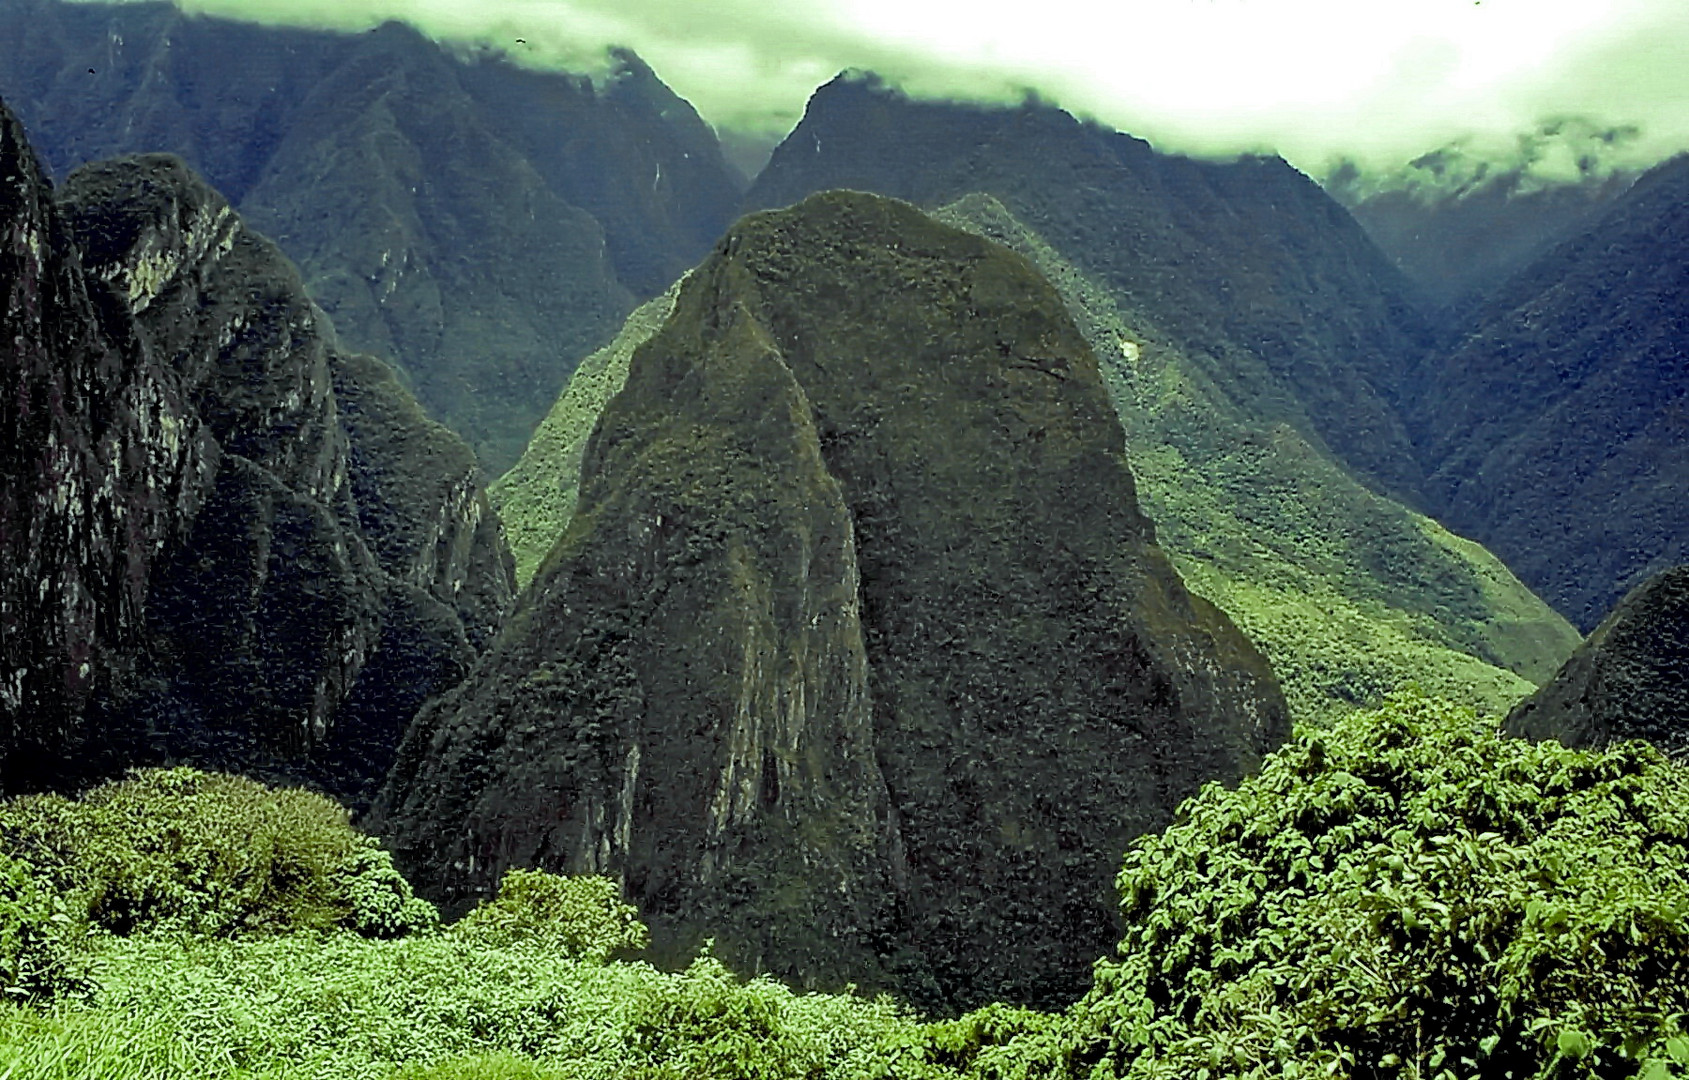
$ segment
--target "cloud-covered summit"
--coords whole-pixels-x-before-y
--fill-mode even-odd
[[[1150,139],[1164,149],[1208,155],[1274,150],[1311,173],[1324,174],[1345,158],[1371,170],[1390,170],[1441,146],[1459,145],[1478,155],[1570,116],[1596,130],[1635,130],[1621,145],[1624,168],[1644,167],[1689,145],[1689,9],[1679,0],[1213,0],[1127,0],[1108,6],[1075,0],[945,2],[941,0],[815,0],[798,6],[751,0],[320,0],[174,0],[184,10],[252,20],[353,29],[401,18],[441,40],[501,49],[524,63],[582,71],[607,71],[606,48],[631,47],[718,127],[770,134],[796,121],[811,90],[845,68],[873,69],[911,94],[1016,102],[1030,89],[1070,110]]]

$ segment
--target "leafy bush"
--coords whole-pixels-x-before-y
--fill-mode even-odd
[[[393,865],[391,854],[369,839],[349,856],[339,871],[340,887],[352,908],[340,924],[365,937],[390,939],[433,930],[439,923],[438,911],[430,902],[415,896],[411,886]]]
[[[500,947],[523,941],[534,942],[564,957],[602,963],[618,952],[643,950],[649,940],[648,930],[639,919],[637,910],[621,900],[619,886],[607,878],[595,876],[559,876],[541,870],[510,870],[501,881],[497,899],[479,904],[450,929],[453,935],[484,945]]]
[[[1094,991],[1071,1013],[1073,1053],[1100,1077],[1273,1077],[1298,1075],[1431,1078],[1670,1077],[1689,1054],[1680,1026],[1689,1008],[1689,792],[1680,769],[1641,742],[1592,753],[1498,737],[1494,722],[1414,692],[1320,732],[1304,731],[1234,791],[1211,784],[1183,807],[1178,823],[1129,851],[1118,881],[1127,931],[1119,959],[1098,964]]]
[[[32,867],[0,850],[0,995],[26,999],[46,999],[80,989],[85,985],[73,968],[74,938],[83,928],[61,896],[47,883],[39,880]]]
[[[33,863],[65,897],[73,897],[94,925],[118,934],[157,930],[209,935],[347,927],[375,936],[391,936],[433,924],[432,908],[414,897],[385,854],[351,826],[345,809],[326,797],[298,789],[274,789],[242,777],[175,768],[137,770],[128,779],[96,787],[75,801],[53,796],[21,798],[0,805],[0,842]]]

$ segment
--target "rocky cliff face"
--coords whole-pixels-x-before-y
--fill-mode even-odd
[[[1677,757],[1689,752],[1689,566],[1676,566],[1656,575],[1629,593],[1607,616],[1552,680],[1523,702],[1506,718],[1505,732],[1532,739],[1553,738],[1568,746],[1589,747],[1632,738],[1645,739]]]
[[[125,672],[140,641],[150,570],[160,548],[174,539],[199,505],[212,464],[212,441],[197,422],[178,379],[145,359],[145,349],[120,301],[88,280],[49,187],[16,119],[0,105],[0,333],[4,399],[0,414],[0,630],[0,780],[10,789],[85,735],[80,720],[88,701]]]
[[[1115,938],[1109,882],[1128,838],[1167,822],[1176,803],[1209,779],[1236,779],[1287,733],[1285,706],[1265,662],[1221,613],[1185,591],[1141,513],[1097,363],[1051,288],[1017,255],[881,197],[835,193],[743,220],[680,289],[672,316],[633,356],[625,386],[604,409],[586,452],[577,512],[475,676],[417,720],[376,815],[416,874],[462,904],[516,864],[618,873],[670,951],[711,934],[738,961],[816,983],[855,979],[949,1007],[1004,997],[1054,1003],[1082,987],[1092,959]]]
[[[169,151],[186,159],[299,265],[311,296],[326,309],[349,347],[394,359],[429,412],[466,437],[494,473],[507,468],[579,359],[604,343],[639,299],[656,295],[705,254],[731,219],[740,191],[709,127],[630,53],[603,79],[525,70],[495,56],[446,50],[401,24],[353,35],[270,27],[184,14],[169,3],[83,4],[46,0],[0,0],[0,91],[31,127],[45,160],[60,177],[83,162],[134,152]]]
[[[468,448],[425,416],[379,360],[342,353],[290,264],[177,159],[153,155],[104,163],[74,173],[55,200],[7,113],[6,189],[16,263],[7,268],[16,348],[4,357],[15,428],[6,444],[7,739],[3,781],[8,790],[71,781],[143,761],[178,760],[322,784],[356,800],[383,774],[405,725],[423,699],[455,683],[501,619],[511,591],[510,564]]]
[[[1591,628],[1629,589],[1689,554],[1689,366],[1689,160],[1681,157],[1646,174],[1589,227],[1516,275],[1478,310],[1458,342],[1430,356],[1408,413],[1428,471],[1427,493],[1436,512],[1453,528],[1484,543],[1582,630]]]

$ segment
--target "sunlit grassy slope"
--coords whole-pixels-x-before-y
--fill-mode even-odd
[[[1244,357],[1189,356],[1148,316],[1086,275],[989,196],[974,194],[940,211],[940,219],[1004,243],[1029,258],[1057,287],[1095,350],[1123,425],[1142,503],[1188,585],[1226,610],[1269,656],[1299,719],[1319,718],[1369,703],[1406,681],[1484,709],[1503,711],[1558,666],[1579,641],[1575,629],[1521,584],[1492,554],[1357,482],[1319,441],[1292,393]],[[660,326],[672,301],[666,296],[641,307],[614,342],[584,363],[516,466],[493,489],[515,551],[519,581],[525,585],[572,514],[582,452],[600,408],[622,385],[632,351]]]

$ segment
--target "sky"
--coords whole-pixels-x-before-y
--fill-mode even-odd
[[[399,17],[441,40],[492,45],[531,65],[591,71],[611,45],[632,48],[716,127],[777,135],[798,121],[810,92],[843,69],[871,69],[914,95],[1017,102],[1030,90],[1070,111],[1148,139],[1163,150],[1216,156],[1275,151],[1317,177],[1345,158],[1381,175],[1430,150],[1452,146],[1469,161],[1526,158],[1545,176],[1570,178],[1592,163],[1637,168],[1689,148],[1689,0],[975,0],[969,4],[943,0],[175,0],[183,9],[263,21],[352,29]]]

